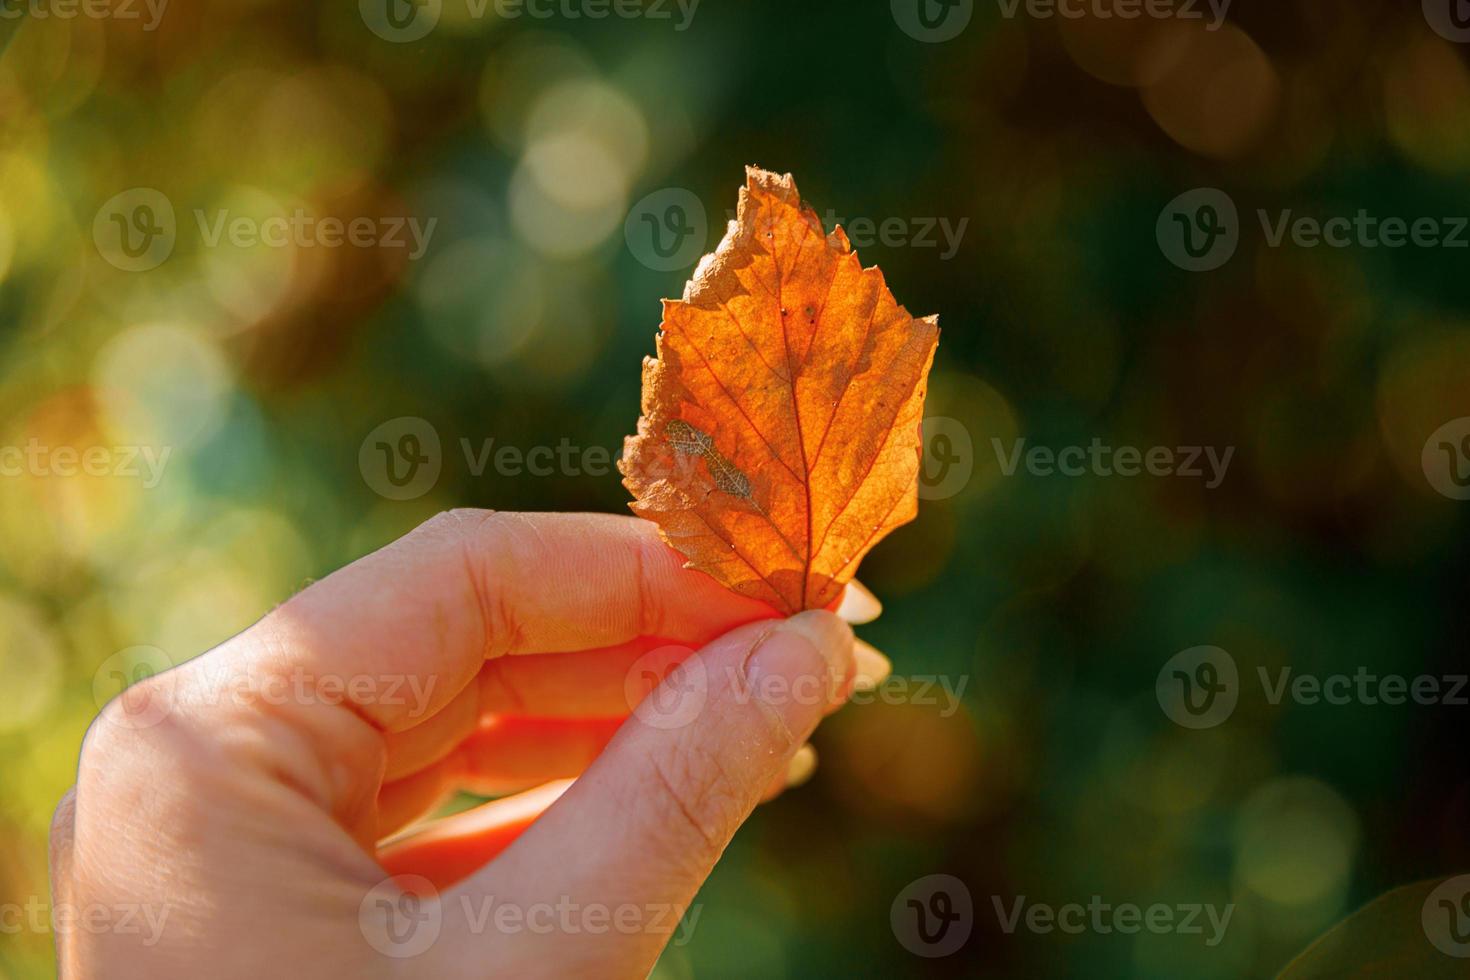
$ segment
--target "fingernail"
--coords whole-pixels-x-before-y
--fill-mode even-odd
[[[859,639],[855,643],[854,653],[856,668],[853,690],[865,692],[874,690],[892,673],[892,664],[888,657],[871,645]]]
[[[850,627],[834,614],[821,610],[808,610],[783,621],[763,637],[747,659],[745,671],[747,681],[757,697],[776,711],[793,735],[804,736],[818,721],[829,704],[839,697],[853,666],[854,638]]]
[[[847,584],[837,610],[837,615],[849,623],[856,624],[868,623],[878,618],[883,608],[878,599],[856,579]]]
[[[805,784],[813,775],[816,769],[818,759],[816,751],[812,745],[806,744],[797,750],[788,764],[785,779],[785,788],[794,788]]]

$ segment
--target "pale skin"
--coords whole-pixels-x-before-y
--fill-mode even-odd
[[[646,522],[614,516],[455,511],[308,587],[240,635],[112,701],[84,739],[76,786],[59,805],[52,831],[53,906],[132,911],[139,928],[57,929],[61,976],[86,978],[365,977],[646,977],[739,825],[799,769],[815,726],[859,685],[880,681],[888,662],[855,640],[847,622],[875,617],[878,605],[859,587],[850,585],[839,612],[812,610],[787,619],[689,569]],[[457,787],[495,794],[531,790],[423,828],[419,821]],[[396,944],[407,924],[429,917],[437,928],[424,947]],[[682,661],[643,704],[638,679],[654,672],[646,687]],[[689,701],[695,675],[704,693]]]

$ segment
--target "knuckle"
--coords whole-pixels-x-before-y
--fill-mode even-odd
[[[64,794],[54,809],[49,829],[51,867],[58,870],[71,846],[74,830],[76,806],[76,789],[73,784]]]
[[[635,600],[636,632],[638,636],[664,636],[666,631],[664,608],[659,598],[662,593],[654,576],[660,558],[659,549],[664,547],[658,538],[644,538],[636,543],[632,550]]]
[[[526,713],[526,700],[519,687],[519,683],[515,676],[513,658],[497,657],[486,661],[479,678],[480,710],[490,712],[496,712],[513,715]]]
[[[59,834],[68,831],[73,822],[75,815],[76,788],[75,784],[67,789],[59,801],[53,812],[50,828],[53,838]]]
[[[462,507],[442,511],[421,524],[413,533],[435,536],[472,537],[488,526],[504,519],[503,512],[486,509]]]
[[[513,648],[519,638],[518,625],[506,602],[505,591],[495,583],[495,566],[514,567],[513,555],[517,545],[517,525],[524,522],[523,516],[507,512],[473,508],[456,508],[441,512],[420,525],[401,542],[427,546],[448,555],[457,554],[464,571],[463,584],[480,617],[486,659],[492,659]]]
[[[83,737],[79,760],[83,766],[107,763],[127,750],[128,736],[133,733],[134,725],[128,698],[152,697],[153,680],[149,679],[131,685],[125,692],[114,697],[103,706]]]

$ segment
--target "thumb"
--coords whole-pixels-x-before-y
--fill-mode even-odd
[[[446,963],[445,976],[484,970],[486,957],[503,964],[506,975],[540,976],[554,963],[557,975],[646,976],[731,838],[831,706],[846,697],[855,674],[851,628],[832,613],[814,609],[784,620],[753,623],[736,629],[681,662],[639,706],[594,764],[508,851],[445,896],[445,950],[462,966]],[[515,936],[505,936],[490,905],[519,907],[499,919],[524,923]]]

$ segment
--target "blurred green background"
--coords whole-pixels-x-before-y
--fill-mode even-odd
[[[852,237],[912,313],[939,313],[943,331],[926,414],[958,421],[931,450],[921,517],[880,545],[861,570],[887,612],[862,632],[913,682],[841,713],[818,732],[814,781],[757,812],[705,889],[693,942],[667,951],[657,978],[891,976],[1227,978],[1269,976],[1351,910],[1394,886],[1470,868],[1464,706],[1305,703],[1267,698],[1256,672],[1440,675],[1466,671],[1466,505],[1437,490],[1425,441],[1470,410],[1470,252],[1449,247],[1273,246],[1255,215],[1417,217],[1470,215],[1470,75],[1465,54],[1415,2],[1237,2],[1226,19],[1041,17],[991,1],[920,10],[914,0],[858,3],[713,0],[594,20],[577,0],[512,17],[449,0],[402,22],[364,5],[198,0],[134,19],[21,15],[0,22],[0,446],[48,450],[0,479],[0,904],[45,900],[47,823],[73,776],[80,739],[123,668],[195,655],[242,629],[295,590],[451,506],[625,512],[626,494],[606,461],[637,422],[640,359],[651,352],[661,297],[679,296],[695,258],[669,269],[637,234],[681,188],[705,210],[694,257],[717,242],[748,162],[792,174],[820,215],[891,231]],[[994,906],[1026,902],[1234,905],[1226,936],[1006,930]],[[1040,474],[1001,465],[1018,438],[1039,446],[1234,447],[1225,478]],[[194,214],[264,217],[306,215],[434,221],[426,247],[212,244]],[[1239,704],[1227,722],[1197,731],[1171,722],[1154,690],[1170,657],[1201,644],[1224,648],[1240,667]],[[1156,234],[1170,201],[1197,187],[1220,188],[1239,207],[1238,249],[1219,269],[1184,271]],[[906,886],[933,873],[963,880],[975,910],[969,942],[945,958],[911,953],[889,915]],[[437,481],[405,500],[373,471],[370,433],[421,418],[440,439]],[[461,445],[576,447],[584,464],[540,476],[471,467]],[[153,227],[129,189],[155,189],[175,211],[175,239],[133,256],[111,229]],[[54,974],[49,933],[3,930],[0,978]],[[120,471],[131,446],[170,453],[157,480]],[[60,448],[105,448],[96,473],[64,475]]]

